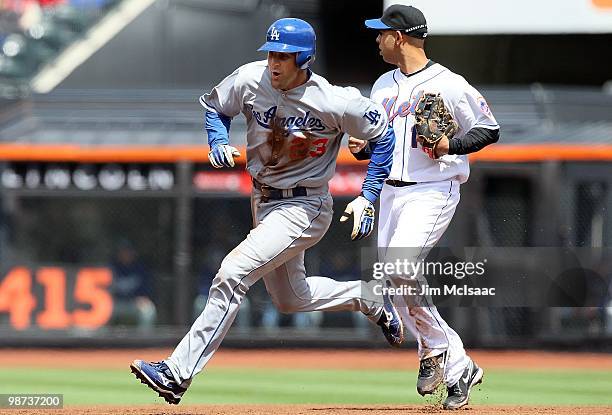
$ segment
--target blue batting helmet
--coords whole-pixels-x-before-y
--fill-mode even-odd
[[[266,37],[266,42],[257,51],[269,51],[289,53],[297,53],[296,58],[296,65],[302,69],[306,69],[315,60],[316,42],[316,36],[314,30],[310,24],[303,20],[295,18],[284,18],[276,21],[268,29]]]

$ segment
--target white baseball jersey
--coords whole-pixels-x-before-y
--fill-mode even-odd
[[[306,83],[288,91],[281,91],[272,87],[266,61],[258,61],[240,67],[225,79],[209,93],[202,96],[199,101],[206,108],[232,118],[242,112],[247,119],[247,171],[259,182],[277,188],[286,189],[298,186],[313,187],[325,186],[333,176],[343,133],[367,140],[375,139],[386,131],[387,117],[382,106],[361,95],[356,88],[332,86],[326,79],[312,72]]]
[[[414,111],[419,98],[426,92],[440,93],[446,106],[459,126],[455,137],[461,137],[474,127],[494,129],[500,128],[482,95],[461,76],[454,73],[440,64],[434,63],[422,70],[407,76],[397,69],[384,73],[373,85],[371,96],[372,100],[383,105],[394,128],[396,139],[392,169],[389,178],[409,182],[429,182],[455,179],[462,183],[468,179],[469,173],[468,159],[466,155],[446,155],[436,160],[429,158],[422,150],[416,139]]]

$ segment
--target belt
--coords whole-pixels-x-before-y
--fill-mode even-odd
[[[419,183],[415,182],[406,182],[398,180],[391,179],[387,179],[386,181],[386,185],[387,184],[394,187],[405,187],[415,185]]]
[[[262,200],[265,202],[269,200],[279,200],[294,197],[307,196],[307,188],[300,186],[289,189],[277,189],[260,183],[253,178],[253,183],[254,187],[262,193]]]

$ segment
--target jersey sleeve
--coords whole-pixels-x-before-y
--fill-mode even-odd
[[[375,102],[382,102],[381,96],[382,92],[380,92],[384,89],[383,87],[385,84],[385,80],[388,74],[384,74],[375,81],[371,89],[370,95],[370,99],[374,101]]]
[[[454,109],[454,113],[455,119],[463,131],[466,133],[474,127],[478,127],[490,129],[498,129],[499,126],[484,97],[471,85],[467,85],[461,98]]]
[[[346,108],[341,120],[341,130],[348,135],[361,139],[370,140],[376,140],[385,133],[388,121],[386,112],[380,103],[378,104],[368,98],[363,97],[356,89],[352,88],[355,91],[350,91],[349,97],[348,95]]]
[[[208,93],[201,96],[199,100],[202,106],[208,111],[216,112],[230,118],[236,116],[241,112],[243,105],[242,98],[243,94],[240,93],[241,86],[239,81],[240,67],[233,72],[216,86]]]

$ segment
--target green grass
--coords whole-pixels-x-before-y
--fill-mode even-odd
[[[428,402],[415,393],[416,373],[407,371],[305,370],[213,369],[198,375],[183,402],[187,404],[216,403],[263,403],[376,404],[407,404]],[[612,405],[612,371],[582,371],[560,370],[551,371],[519,370],[490,370],[485,373],[484,383],[473,392],[471,402],[485,404],[564,405]],[[101,370],[19,369],[0,369],[0,393],[64,393],[64,403],[68,405],[107,404],[149,404],[160,400],[148,389],[139,383],[128,370]]]

